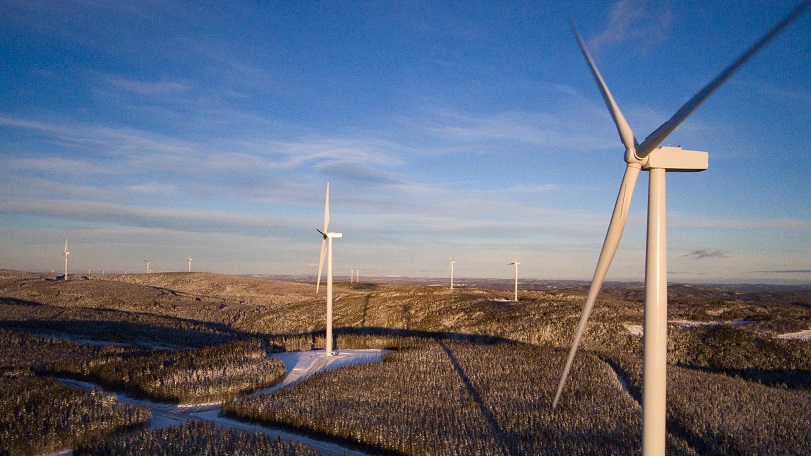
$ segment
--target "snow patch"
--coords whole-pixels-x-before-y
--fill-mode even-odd
[[[787,339],[798,340],[811,341],[811,329],[806,330],[792,333],[781,334],[777,336],[777,339]]]
[[[729,321],[706,321],[684,320],[671,320],[667,323],[678,327],[678,329],[685,330],[695,327],[717,326],[724,325],[736,327],[743,326],[754,322],[749,320]],[[624,326],[631,335],[637,337],[642,337],[644,334],[644,329],[642,325],[625,324]]]
[[[349,349],[334,351],[333,356],[326,356],[325,350],[318,350],[298,352],[287,352],[277,353],[272,356],[282,361],[287,371],[287,375],[281,383],[259,391],[253,394],[269,393],[284,387],[292,386],[319,372],[331,370],[352,365],[378,362],[382,362],[383,355],[391,350],[371,349]]]
[[[638,337],[642,337],[644,333],[643,326],[641,325],[632,325],[626,324],[625,327],[632,336]]]

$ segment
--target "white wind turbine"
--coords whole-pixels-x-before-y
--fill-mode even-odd
[[[146,273],[149,274],[150,272],[150,261],[148,260],[144,260],[144,261],[146,264]]]
[[[64,272],[63,281],[66,281],[68,278],[68,256],[70,252],[68,250],[68,239],[66,238],[64,250]]]
[[[621,238],[634,187],[641,169],[649,172],[648,227],[646,257],[646,272],[644,324],[643,385],[643,455],[663,455],[665,451],[666,419],[667,296],[665,178],[666,171],[702,171],[708,167],[708,153],[682,150],[678,147],[658,147],[668,135],[723,83],[784,28],[802,14],[811,4],[811,0],[806,0],[797,7],[688,101],[668,120],[647,137],[642,143],[638,144],[631,129],[621,112],[578,33],[574,30],[576,37],[613,119],[625,149],[626,169],[594,275],[553,403],[554,408],[558,403],[589,316]]]
[[[450,289],[453,290],[454,288],[454,269],[455,261],[452,257],[450,260]]]
[[[355,271],[354,269],[350,269],[350,283],[353,283],[354,281],[354,277]]]
[[[191,273],[191,265],[192,259],[189,253],[187,260],[187,272]]]
[[[507,264],[510,265],[514,265],[515,278],[514,295],[514,301],[518,303],[518,267],[521,263],[516,261],[518,260],[514,258],[514,262]]]
[[[333,293],[333,265],[332,242],[333,238],[342,238],[342,233],[328,232],[329,218],[329,183],[327,183],[324,222],[323,231],[317,230],[323,236],[320,258],[316,293],[318,293],[325,256],[325,252],[328,258],[327,281],[327,292],[326,305],[327,309],[326,322],[326,336],[325,349],[327,356],[333,356],[332,346],[333,342],[332,333],[332,315]]]

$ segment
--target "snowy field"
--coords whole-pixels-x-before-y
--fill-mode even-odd
[[[121,403],[145,406],[152,408],[153,417],[147,428],[151,430],[181,425],[191,420],[210,421],[222,427],[250,431],[259,431],[272,437],[279,436],[285,440],[291,439],[314,448],[327,455],[364,455],[364,453],[335,444],[317,440],[298,434],[246,423],[220,416],[221,402],[189,405],[164,403],[135,398],[119,393],[113,393]],[[284,363],[287,373],[285,379],[275,386],[261,390],[254,394],[267,393],[296,384],[317,373],[357,364],[382,362],[383,356],[388,350],[374,349],[364,350],[337,350],[331,358],[322,350],[279,353],[272,355]],[[67,379],[57,379],[64,384],[76,388],[91,389],[97,386],[91,383]],[[72,455],[72,449],[53,454],[64,455]]]

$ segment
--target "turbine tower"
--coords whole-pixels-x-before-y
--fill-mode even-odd
[[[144,261],[146,264],[146,273],[149,274],[150,272],[150,261],[148,260],[144,260]]]
[[[510,265],[514,265],[515,275],[514,297],[514,301],[518,303],[518,267],[521,263],[516,261],[518,260],[514,258],[514,262],[507,264]]]
[[[574,33],[617,129],[625,150],[626,169],[589,291],[553,402],[553,409],[557,405],[590,314],[620,241],[626,220],[631,198],[637,178],[641,170],[649,171],[649,184],[645,287],[643,375],[643,455],[664,455],[666,436],[666,382],[667,314],[666,233],[665,176],[667,171],[702,171],[708,167],[708,153],[683,150],[679,147],[658,147],[670,133],[722,84],[766,44],[811,6],[811,0],[805,0],[688,101],[670,118],[639,144],[603,79],[577,30],[573,27]]]
[[[70,252],[68,250],[68,239],[66,238],[64,250],[64,270],[63,281],[66,281],[68,278],[68,256]]]
[[[350,269],[350,283],[353,283],[354,281],[354,277],[355,271],[354,269]]]
[[[328,232],[329,218],[329,183],[327,183],[323,231],[317,230],[323,236],[320,258],[316,293],[318,293],[324,262],[326,252],[328,263],[327,275],[326,322],[326,338],[325,347],[327,356],[333,356],[332,319],[333,289],[333,264],[332,241],[335,238],[342,238],[342,233]]]
[[[191,273],[191,265],[192,259],[189,253],[187,261],[187,272]]]
[[[452,257],[450,260],[450,289],[453,290],[454,288],[454,267],[455,261]]]

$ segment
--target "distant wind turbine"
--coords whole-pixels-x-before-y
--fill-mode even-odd
[[[187,272],[191,272],[191,265],[192,259],[189,253],[188,257],[187,262],[188,269],[187,267]]]
[[[67,237],[65,241],[64,254],[64,270],[63,281],[66,281],[68,278],[68,256],[70,252],[68,250],[68,240]]]
[[[455,261],[452,257],[450,260],[450,289],[453,290],[454,288],[454,269]]]
[[[514,299],[515,302],[518,302],[518,267],[521,263],[517,262],[516,258],[515,260],[514,258],[514,262],[507,264],[510,265],[514,265],[515,275]]]
[[[353,283],[354,279],[355,270],[354,269],[350,269],[350,283]]]
[[[639,144],[604,81],[582,39],[573,27],[575,35],[617,129],[625,150],[626,169],[587,297],[552,406],[557,405],[590,314],[620,241],[626,220],[631,198],[637,178],[641,170],[649,171],[649,184],[644,325],[643,384],[643,455],[664,455],[666,438],[666,365],[667,343],[667,293],[665,175],[666,171],[702,171],[708,167],[708,153],[683,150],[679,147],[658,147],[668,135],[722,84],[765,45],[811,6],[811,0],[806,0],[796,7],[788,16],[775,26],[688,101],[669,119]]]
[[[146,264],[146,273],[149,274],[150,272],[150,261],[148,260],[144,260],[144,261]]]
[[[327,309],[326,322],[326,340],[325,347],[327,356],[333,356],[332,319],[333,289],[333,263],[332,242],[333,238],[341,238],[343,233],[329,232],[328,227],[330,218],[329,213],[329,183],[327,183],[324,222],[323,231],[317,230],[323,236],[320,258],[316,293],[318,293],[324,263],[325,253],[327,254],[328,265],[327,274],[327,292],[326,305]]]
[[[355,283],[359,283],[359,277],[360,271],[358,268],[356,271],[355,269],[356,276]]]

